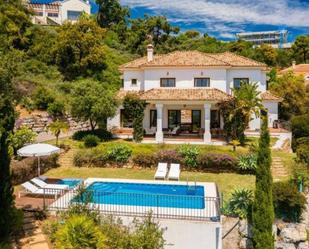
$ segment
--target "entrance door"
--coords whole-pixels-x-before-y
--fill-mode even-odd
[[[179,110],[168,110],[168,128],[171,129],[172,129],[177,126],[180,126],[181,122],[181,111]]]
[[[192,131],[193,132],[199,132],[199,131],[201,127],[201,110],[192,110],[191,115]]]

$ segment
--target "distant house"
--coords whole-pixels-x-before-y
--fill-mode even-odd
[[[200,136],[203,143],[210,143],[213,135],[223,130],[223,119],[216,103],[232,98],[232,89],[238,87],[245,82],[257,82],[263,103],[268,110],[269,127],[273,126],[274,121],[278,119],[278,106],[279,98],[266,91],[266,65],[257,61],[228,52],[212,54],[195,51],[178,51],[162,55],[153,55],[153,46],[149,45],[147,49],[147,56],[135,60],[121,66],[120,69],[123,75],[123,88],[119,93],[120,98],[131,92],[136,92],[148,104],[145,110],[143,123],[146,133],[153,133],[156,143],[164,142],[165,137],[170,135],[189,136]],[[108,127],[121,129],[132,127],[132,122],[124,116],[122,107],[120,107],[116,116],[108,121]],[[253,116],[248,128],[257,131],[260,127],[260,118]]]
[[[76,21],[83,12],[89,14],[90,14],[91,8],[89,1],[79,0],[28,0],[28,6],[34,13],[32,20],[33,24],[48,25],[61,25],[65,21],[72,21],[72,22]]]
[[[288,35],[288,31],[286,30],[283,30],[279,31],[267,31],[251,32],[237,33],[235,37],[239,40],[244,40],[250,42],[254,44],[254,46],[259,46],[262,44],[267,44],[273,47],[274,48],[291,48],[292,44],[287,42]]]
[[[279,74],[280,75],[282,75],[290,71],[297,75],[302,75],[304,78],[306,86],[307,85],[309,85],[309,64],[298,64],[297,66],[295,62],[293,62],[291,67],[286,68],[280,71]]]

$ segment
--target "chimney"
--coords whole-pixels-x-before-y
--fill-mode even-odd
[[[294,59],[292,62],[292,68],[295,69],[296,63],[296,61]]]
[[[152,44],[148,44],[150,45],[147,45],[147,61],[149,62],[153,61],[153,51],[154,49]]]

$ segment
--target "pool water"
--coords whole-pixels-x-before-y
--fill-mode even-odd
[[[204,186],[197,186],[177,185],[167,184],[156,184],[134,183],[112,182],[95,182],[86,189],[92,191],[92,199],[94,203],[105,204],[131,205],[140,206],[172,207],[181,208],[193,208],[204,209]]]
[[[72,179],[69,178],[65,179],[61,179],[56,182],[56,184],[64,185],[68,185],[71,188],[73,188],[78,185],[81,181],[81,179]]]

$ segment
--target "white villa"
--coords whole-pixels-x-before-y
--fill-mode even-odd
[[[146,135],[152,135],[155,142],[160,143],[171,137],[199,139],[203,143],[211,143],[213,138],[223,133],[223,120],[216,104],[232,97],[232,89],[240,86],[240,82],[257,82],[263,104],[268,110],[269,127],[273,126],[274,121],[278,119],[278,103],[280,99],[266,90],[266,65],[262,63],[229,52],[212,54],[195,51],[178,51],[162,55],[154,55],[152,45],[147,46],[147,56],[135,60],[125,64],[120,67],[123,77],[123,87],[119,93],[119,97],[124,97],[127,92],[137,92],[147,103],[143,122]],[[123,107],[119,107],[116,116],[108,121],[108,127],[116,132],[119,137],[132,127],[132,123],[123,116]],[[260,118],[254,116],[247,129],[254,131],[258,131],[260,127]]]
[[[28,0],[28,6],[34,13],[32,20],[33,24],[48,25],[61,25],[64,21],[68,21],[75,22],[79,17],[82,13],[86,13],[90,15],[91,9],[90,2],[87,0]]]

